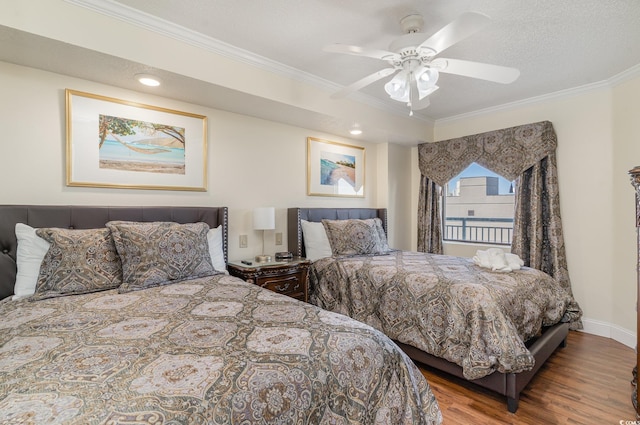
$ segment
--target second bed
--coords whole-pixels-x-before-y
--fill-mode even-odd
[[[414,360],[463,378],[506,396],[509,412],[517,411],[520,393],[543,363],[557,347],[565,344],[570,322],[578,310],[572,297],[549,275],[527,267],[508,273],[499,273],[479,267],[467,258],[393,250],[386,245],[386,209],[308,208],[290,208],[289,213],[289,247],[296,255],[305,256],[311,248],[314,260],[309,273],[311,302],[328,310],[347,315],[377,328],[396,341]],[[322,244],[323,219],[333,226],[332,254]],[[348,247],[357,238],[359,246],[358,256],[345,248],[336,255],[335,246],[342,242]]]

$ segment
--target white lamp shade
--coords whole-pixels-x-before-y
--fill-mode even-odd
[[[253,209],[253,228],[256,230],[270,230],[275,229],[275,207],[261,207]]]

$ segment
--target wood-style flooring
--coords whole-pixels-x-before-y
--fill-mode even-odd
[[[636,355],[634,350],[614,340],[580,332],[570,331],[566,348],[559,348],[542,367],[526,388],[521,393],[519,407],[515,415],[507,411],[505,398],[487,390],[474,386],[463,380],[420,366],[429,383],[442,411],[444,424],[492,425],[501,424],[581,424],[590,425],[623,424],[636,419],[631,399],[632,387],[630,383]]]

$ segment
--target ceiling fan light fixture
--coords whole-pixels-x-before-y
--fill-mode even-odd
[[[395,77],[385,84],[385,90],[393,100],[404,102],[410,102],[411,78],[415,78],[417,84],[418,94],[418,99],[421,100],[438,89],[437,82],[439,75],[437,69],[424,67],[415,72],[408,72],[404,71],[397,74]]]

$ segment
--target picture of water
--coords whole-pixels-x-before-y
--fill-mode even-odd
[[[333,186],[339,183],[346,183],[355,188],[355,172],[356,168],[355,157],[350,155],[338,154],[331,152],[321,152],[320,177],[320,184]]]
[[[320,175],[321,184],[326,185],[332,185],[331,180],[331,174],[334,170],[338,168],[338,165],[331,161],[325,159],[321,159],[321,169],[320,167],[321,177]]]
[[[139,148],[141,150],[146,150],[153,151],[153,153],[145,153],[131,149],[116,140],[110,140],[108,138],[100,149],[100,160],[112,160],[156,163],[176,164],[180,164],[184,165],[184,148],[171,148],[160,146],[156,146],[145,144],[140,144],[133,142],[127,143],[128,146]]]
[[[177,174],[185,174],[185,128],[178,127],[105,115],[99,115],[99,167],[117,170]]]

